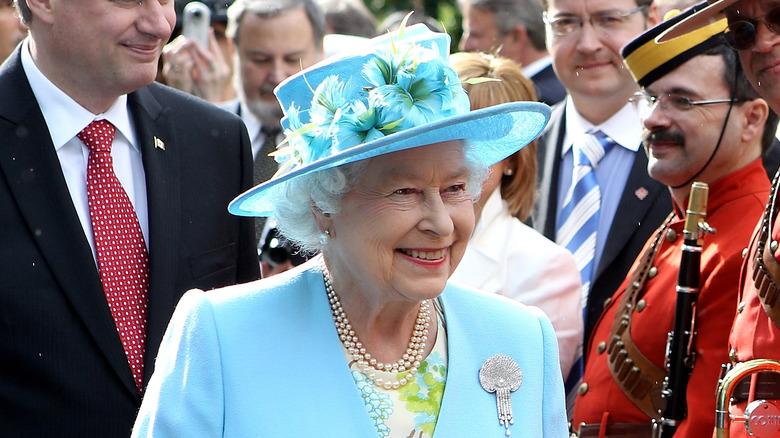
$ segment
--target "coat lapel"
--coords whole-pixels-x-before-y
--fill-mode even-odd
[[[499,424],[496,395],[481,388],[479,380],[479,371],[485,361],[493,355],[502,354],[512,357],[519,365],[523,373],[523,383],[518,390],[511,393],[511,400],[515,423],[510,429],[523,436],[537,436],[538,428],[543,423],[542,396],[539,392],[544,386],[543,368],[545,360],[538,354],[542,349],[540,341],[539,325],[534,326],[514,321],[519,326],[506,326],[504,331],[499,333],[485,329],[496,325],[492,319],[498,314],[491,310],[466,312],[458,309],[466,309],[475,304],[463,292],[449,286],[441,296],[448,340],[448,361],[447,380],[434,437],[505,437],[505,428]],[[508,342],[514,336],[517,342]],[[464,313],[470,317],[463,318]]]
[[[43,265],[48,266],[58,280],[62,290],[118,376],[133,393],[137,394],[129,366],[103,291],[95,261],[72,201],[47,127],[22,68],[19,50],[0,68],[0,137],[2,144],[0,148],[0,168],[22,216],[37,239],[39,249],[45,260]]]
[[[665,186],[651,178],[647,172],[647,166],[648,160],[644,148],[640,147],[636,153],[633,165],[629,175],[616,212],[614,220],[626,224],[638,224],[647,219],[649,209],[654,206],[654,200],[659,196],[669,196]],[[621,226],[612,226],[608,235],[604,249],[594,278],[598,278],[612,263],[636,231],[635,227]]]
[[[128,96],[128,106],[133,119],[142,156],[146,180],[149,230],[150,277],[146,348],[145,357],[151,359],[155,357],[169,318],[173,311],[179,294],[174,293],[180,242],[180,185],[179,166],[182,159],[181,155],[182,145],[177,141],[170,116],[171,109],[162,107],[146,86]],[[148,365],[145,369],[144,381],[148,382],[153,368]],[[152,364],[153,360],[146,360],[147,364]]]
[[[560,170],[560,159],[564,135],[565,121],[565,102],[553,107],[553,111],[549,124],[539,141],[538,158],[542,171],[538,174],[539,195],[535,207],[533,223],[534,228],[548,238],[554,241],[556,232],[555,223],[557,212],[558,186]]]
[[[268,351],[281,352],[278,357],[291,357],[296,359],[284,362],[269,382],[267,391],[272,394],[293,394],[306,399],[306,403],[298,403],[292,409],[278,409],[278,404],[291,401],[276,402],[277,412],[285,412],[268,420],[276,426],[270,429],[284,430],[288,429],[296,430],[316,425],[316,436],[331,437],[375,437],[377,432],[369,416],[361,393],[358,389],[350,371],[334,324],[320,269],[311,261],[301,267],[308,268],[302,276],[305,283],[291,283],[289,287],[282,291],[282,306],[274,305],[267,307],[296,309],[292,318],[287,312],[263,313],[268,328],[263,338],[272,343],[263,347]],[[269,280],[279,280],[280,276]]]

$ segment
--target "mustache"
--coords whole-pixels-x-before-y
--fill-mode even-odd
[[[651,131],[645,130],[642,136],[642,142],[643,146],[647,147],[657,142],[674,142],[685,146],[685,137],[681,132],[668,129],[660,129]]]

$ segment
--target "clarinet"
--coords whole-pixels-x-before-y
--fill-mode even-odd
[[[665,402],[665,408],[659,421],[653,421],[653,437],[658,438],[672,438],[679,424],[687,414],[686,389],[695,361],[695,352],[693,346],[695,334],[695,323],[696,305],[700,288],[700,261],[704,234],[715,232],[705,221],[708,193],[708,184],[694,181],[691,188],[684,229],[684,240],[676,290],[677,296],[673,331],[668,333],[665,365],[668,372],[661,395]]]

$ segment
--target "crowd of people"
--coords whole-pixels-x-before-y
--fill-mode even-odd
[[[194,0],[0,0],[0,401],[0,435],[70,437],[346,436],[351,437],[633,437],[780,436],[780,389],[780,253],[778,220],[780,72],[780,7],[772,0],[458,0],[463,33],[455,48],[442,23],[420,11],[377,16],[364,0],[202,0],[210,24],[206,41],[190,37],[184,11]]]

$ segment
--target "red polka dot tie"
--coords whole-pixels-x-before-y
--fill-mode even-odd
[[[94,121],[77,136],[90,150],[87,171],[88,202],[101,280],[109,307],[113,317],[139,391],[141,391],[143,374],[148,282],[148,255],[137,216],[128,196],[114,172],[111,149],[116,127],[106,120]]]

